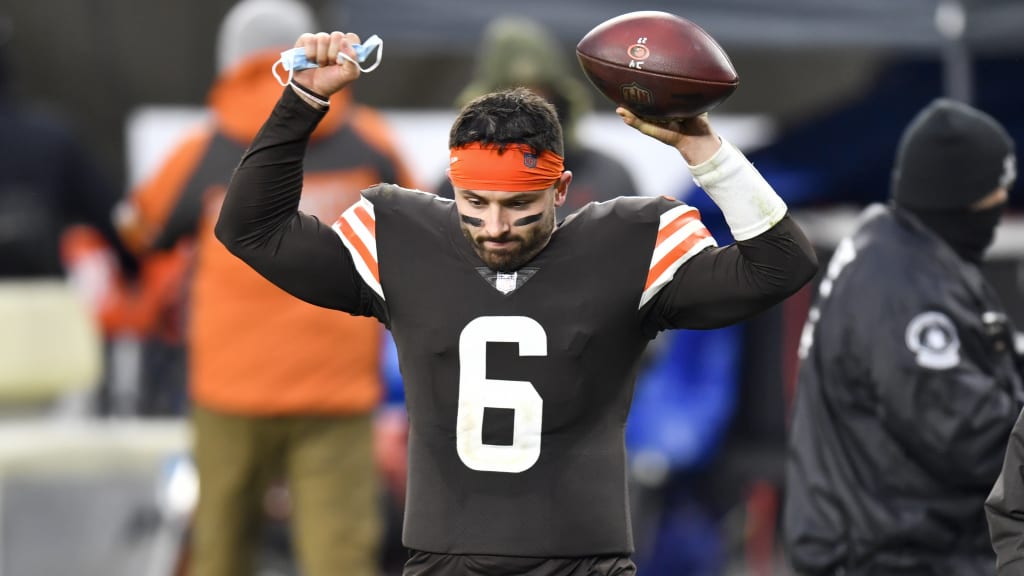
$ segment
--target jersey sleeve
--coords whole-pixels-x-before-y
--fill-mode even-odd
[[[721,210],[737,243],[722,248],[696,240],[699,234],[707,233],[703,226],[689,229],[695,240],[693,250],[685,250],[659,280],[663,285],[652,305],[662,328],[717,328],[737,322],[768,308],[795,292],[813,278],[817,270],[817,260],[811,244],[799,227],[788,215],[785,203],[742,153],[723,139],[719,150],[707,161],[689,168],[696,182]],[[660,250],[667,228],[663,219],[655,251],[656,256]],[[652,261],[652,275],[656,269]]]
[[[716,247],[701,236],[707,232],[703,225],[689,224],[689,240],[683,240],[674,250],[680,254],[661,270],[653,257],[648,282],[655,273],[659,277],[651,287],[661,283],[660,291],[651,296],[650,305],[660,329],[677,328],[702,329],[716,328],[732,324],[767,309],[797,291],[813,277],[817,269],[817,260],[809,241],[793,220],[787,215],[771,228],[752,238],[723,247]],[[659,243],[654,250],[657,258],[663,233],[659,231]]]
[[[680,267],[706,248],[718,246],[715,239],[701,221],[699,212],[694,208],[685,204],[679,204],[662,213],[660,217],[657,236],[640,302],[641,308],[665,287],[674,277]]]
[[[331,227],[341,240],[361,279],[379,297],[384,301],[384,295],[381,283],[378,262],[376,234],[376,219],[373,203],[363,195],[361,200],[346,210]]]
[[[308,106],[288,87],[233,174],[215,230],[216,237],[234,254],[271,282],[293,295],[315,305],[361,315],[382,317],[383,308],[367,285],[352,254],[334,230],[317,219],[298,210],[303,180],[303,160],[310,135],[324,114]]]

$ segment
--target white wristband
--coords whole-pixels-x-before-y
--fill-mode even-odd
[[[294,82],[289,82],[288,84],[293,90],[324,108],[329,108],[330,102],[321,98]]]
[[[735,240],[746,240],[765,232],[779,222],[787,212],[787,205],[743,154],[723,138],[721,147],[710,159],[689,168],[696,184],[703,189],[721,210]]]

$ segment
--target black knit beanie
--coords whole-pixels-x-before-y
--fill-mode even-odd
[[[921,111],[907,127],[900,142],[893,174],[892,199],[897,204],[908,208],[929,209],[949,209],[964,208],[983,198],[1000,187],[1012,187],[1016,171],[1013,142],[1006,130],[992,117],[963,103],[947,99],[937,99]]]

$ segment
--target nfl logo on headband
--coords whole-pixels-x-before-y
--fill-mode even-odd
[[[523,161],[524,165],[528,168],[536,168],[537,164],[537,156],[532,153],[526,152],[524,154]]]

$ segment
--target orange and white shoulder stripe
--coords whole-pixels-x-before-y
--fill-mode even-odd
[[[384,295],[381,287],[378,263],[374,206],[366,197],[362,198],[346,210],[331,227],[338,234],[351,256],[358,272],[366,284],[384,300]]]
[[[718,246],[716,241],[702,222],[697,209],[684,203],[661,214],[658,235],[649,267],[649,271],[639,305],[640,309],[649,301],[667,284],[671,281],[679,267],[695,255],[708,247]]]

